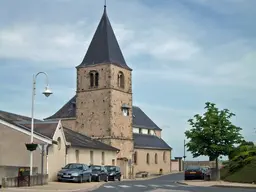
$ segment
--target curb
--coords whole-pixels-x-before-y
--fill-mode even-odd
[[[239,186],[225,185],[213,185],[209,187],[216,187],[229,188],[233,188],[248,189],[256,189],[256,186]]]

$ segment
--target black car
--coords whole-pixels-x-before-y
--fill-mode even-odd
[[[70,181],[79,182],[81,183],[85,181],[91,182],[92,176],[92,172],[90,168],[87,165],[78,163],[71,163],[69,164],[68,164],[60,170],[57,174],[57,178],[59,182],[64,181]]]
[[[185,180],[196,179],[204,179],[204,170],[199,166],[188,166],[185,170],[184,174],[184,178]]]
[[[92,180],[95,181],[99,181],[97,182],[103,181],[108,182],[108,173],[104,166],[96,165],[91,165],[90,168],[92,171]]]
[[[120,167],[116,166],[105,166],[106,169],[108,173],[108,177],[110,181],[111,180],[115,181],[117,179],[119,181],[121,181],[121,177],[122,175],[120,169]]]

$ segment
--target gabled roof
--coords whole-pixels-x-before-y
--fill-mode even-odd
[[[35,122],[34,125],[34,131],[35,131],[41,134],[46,136],[47,137],[52,139],[56,130],[57,126],[58,126],[58,121],[53,122],[49,122],[45,121],[47,122]],[[31,124],[25,123],[27,122],[23,123],[22,122],[18,124],[20,124],[23,125],[28,128],[31,129]]]
[[[63,128],[65,136],[67,141],[71,143],[71,146],[84,148],[93,149],[105,150],[112,151],[119,151],[119,149],[103,143],[99,141],[91,139],[91,138],[66,128]],[[31,129],[30,118],[28,117],[2,111],[0,111],[0,120],[2,120],[19,128],[29,133],[30,133]],[[34,122],[34,134],[46,139],[52,140],[55,132],[58,125],[58,121],[43,121],[37,120],[39,121]],[[7,118],[2,114],[4,114],[13,114]]]
[[[4,118],[5,120],[16,121],[31,121],[31,118],[29,117],[16,114],[0,110],[0,119],[1,117]],[[42,120],[34,119],[34,121],[40,121]]]
[[[97,64],[110,64],[110,63],[118,66],[124,68],[131,70],[127,65],[124,58],[113,30],[106,11],[106,7],[105,5],[104,10],[102,17],[98,26],[85,56],[82,62],[78,67],[82,67],[89,66]]]
[[[156,130],[161,130],[145,113],[138,107],[137,106],[133,106],[132,110],[133,116],[133,127],[142,128],[144,128]]]
[[[67,128],[63,128],[64,130],[65,136],[67,141],[71,143],[71,146],[76,147],[88,148],[93,149],[105,150],[114,151],[118,151],[120,150],[116,148],[109,145],[108,145],[96,140],[94,140],[89,137],[79,133],[71,130]]]
[[[141,128],[145,128],[155,130],[161,130],[146,114],[138,107],[134,106],[132,107],[133,121],[133,127]],[[62,108],[53,115],[45,119],[45,120],[52,119],[74,118],[75,118],[76,114],[76,96],[75,96],[67,102]]]
[[[135,133],[133,134],[134,144],[134,148],[143,149],[153,149],[172,150],[172,148],[162,139],[154,135],[140,134]]]

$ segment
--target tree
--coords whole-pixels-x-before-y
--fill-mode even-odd
[[[188,121],[192,128],[184,133],[189,141],[186,145],[188,150],[192,153],[193,157],[205,156],[209,156],[211,158],[216,160],[216,171],[217,175],[216,179],[219,180],[220,176],[218,163],[218,159],[221,155],[225,156],[229,155],[232,150],[235,144],[239,144],[243,139],[242,135],[240,134],[241,128],[236,126],[232,124],[231,119],[235,114],[230,112],[228,109],[219,110],[214,103],[206,102],[205,105],[206,112],[202,115],[196,114],[193,119],[189,119]]]

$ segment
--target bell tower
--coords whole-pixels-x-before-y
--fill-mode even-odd
[[[133,147],[132,116],[132,82],[131,78],[132,74],[132,70],[126,63],[107,15],[106,6],[104,6],[104,11],[99,24],[83,60],[81,64],[77,68],[77,87],[76,110],[76,131],[99,140],[105,143],[120,149],[118,156],[120,161],[132,159]]]

